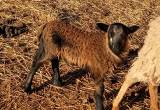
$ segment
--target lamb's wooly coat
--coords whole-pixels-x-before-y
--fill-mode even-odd
[[[160,17],[157,17],[156,19],[152,21],[149,25],[149,29],[147,33],[147,37],[146,35],[145,38],[144,44],[141,50],[140,50],[137,58],[130,69],[129,70],[124,82],[116,98],[113,103],[113,109],[111,110],[117,110],[119,109],[118,106],[124,95],[127,89],[133,84],[137,82],[143,82],[148,83],[149,87],[149,91],[151,100],[151,109],[154,110],[159,110],[160,108],[158,109],[157,87],[160,83],[160,41]]]
[[[105,32],[100,31],[98,32],[89,32],[83,31],[71,24],[64,21],[61,21],[57,20],[55,21],[51,21],[42,26],[39,36],[40,43],[39,44],[39,48],[33,60],[31,71],[28,75],[27,78],[26,82],[24,87],[26,92],[30,92],[31,88],[32,80],[35,73],[43,62],[49,60],[52,62],[52,66],[54,74],[54,84],[59,85],[60,83],[59,67],[58,67],[60,58],[64,60],[70,64],[78,65],[80,67],[90,71],[95,80],[96,84],[96,88],[95,92],[96,96],[96,109],[99,110],[103,110],[103,96],[104,86],[103,82],[104,74],[108,73],[106,74],[112,73],[115,68],[118,64],[122,62],[122,58],[124,58],[126,54],[124,54],[128,48],[127,47],[128,34],[133,33],[136,29],[136,27],[130,28],[122,24],[118,23],[113,25],[113,31],[115,31],[115,36],[117,32],[118,33],[120,34],[117,35],[118,39],[118,41],[115,37],[114,42],[119,41],[123,42],[124,48],[122,45],[124,53],[123,52],[118,55],[112,52],[112,51],[109,46],[108,37],[107,31],[108,25],[106,25],[101,23],[97,24],[99,25],[106,28]],[[119,48],[118,46],[115,47]]]
[[[68,63],[77,65],[83,68],[88,68],[96,79],[99,78],[103,77],[105,73],[110,73],[114,70],[114,66],[116,66],[120,61],[121,63],[121,59],[112,52],[108,46],[108,41],[107,34],[103,32],[93,33],[80,30],[81,29],[76,28],[69,24],[61,21],[59,22],[52,21],[48,23],[46,28],[44,28],[43,33],[45,33],[46,34],[41,36],[44,41],[43,40],[45,47],[46,58],[52,58],[52,56],[59,56],[63,59],[67,61]],[[60,38],[59,40],[59,36],[64,36]],[[55,43],[52,43],[54,39]]]

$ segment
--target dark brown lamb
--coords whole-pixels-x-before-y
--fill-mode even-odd
[[[93,78],[95,79],[96,87],[95,91],[96,105],[96,109],[98,110],[102,110],[104,109],[103,104],[103,98],[104,86],[103,82],[104,74],[107,74],[112,73],[116,66],[121,63],[123,58],[125,57],[124,53],[126,53],[128,49],[128,35],[133,32],[137,30],[137,26],[128,27],[120,23],[114,23],[110,25],[108,25],[101,23],[97,23],[97,27],[100,29],[99,32],[88,32],[81,30],[80,29],[65,21],[55,20],[56,21],[51,21],[42,26],[41,30],[38,37],[40,42],[39,47],[33,60],[31,71],[28,75],[24,86],[26,92],[30,92],[32,90],[31,86],[32,84],[32,80],[34,75],[42,63],[49,60],[52,62],[52,67],[54,74],[53,83],[56,85],[60,86],[62,82],[59,73],[59,60],[64,59],[67,63],[77,65],[82,68],[87,70],[92,73]]]

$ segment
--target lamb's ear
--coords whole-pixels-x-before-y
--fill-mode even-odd
[[[130,26],[129,29],[129,34],[132,33],[133,33],[139,29],[139,26],[133,25],[134,26]]]
[[[109,25],[102,23],[96,23],[96,28],[101,30],[105,32],[107,32]]]

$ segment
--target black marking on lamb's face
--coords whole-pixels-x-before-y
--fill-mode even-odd
[[[109,26],[109,25],[102,23],[97,23],[97,27],[101,29],[102,31],[107,32],[108,32],[108,36],[109,46],[112,51],[117,55],[121,54],[125,49],[127,45],[128,36],[129,34],[134,32],[139,28],[138,26],[134,26],[128,27],[121,23],[114,23]]]
[[[118,23],[115,23],[111,25],[110,26],[108,30],[108,34],[109,46],[114,53],[116,54],[120,54],[125,48],[127,44],[128,30],[128,28],[122,24]]]
[[[114,53],[118,55],[122,53],[125,49],[127,45],[128,42],[127,42],[129,34],[135,32],[138,28],[138,26],[134,26],[128,27],[121,23],[113,23],[115,24],[111,24],[108,30],[108,34],[109,46]]]

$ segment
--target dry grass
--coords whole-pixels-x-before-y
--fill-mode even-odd
[[[73,67],[62,62],[60,66],[63,79],[65,85],[60,88],[48,83],[51,78],[51,69],[49,63],[43,66],[40,70],[36,75],[34,79],[33,83],[35,87],[39,87],[38,90],[30,95],[26,94],[21,87],[27,74],[29,71],[32,60],[34,53],[37,48],[37,39],[36,35],[40,25],[48,21],[53,20],[58,16],[63,17],[69,16],[73,23],[78,26],[85,30],[92,31],[95,29],[95,23],[98,21],[102,21],[108,23],[117,22],[121,22],[129,25],[134,24],[138,24],[141,28],[131,37],[132,48],[140,48],[143,43],[144,37],[148,28],[147,26],[150,19],[152,19],[160,15],[160,0],[153,0],[152,2],[149,0],[27,0],[2,0],[0,3],[0,23],[7,19],[15,19],[19,22],[24,22],[28,25],[30,30],[26,33],[21,35],[14,38],[9,38],[5,39],[0,36],[0,109],[3,110],[30,110],[34,109],[41,110],[95,110],[94,97],[94,82],[89,73],[80,75],[73,72],[79,68]],[[149,110],[149,98],[148,93],[144,85],[136,85],[130,89],[122,103],[122,110]],[[116,73],[111,76],[106,75],[105,82],[105,104],[106,110],[108,110],[111,108],[112,100],[117,93],[122,83],[125,74],[117,74],[120,72],[125,73],[132,61],[127,64],[119,69]],[[132,53],[130,58],[131,60]]]

